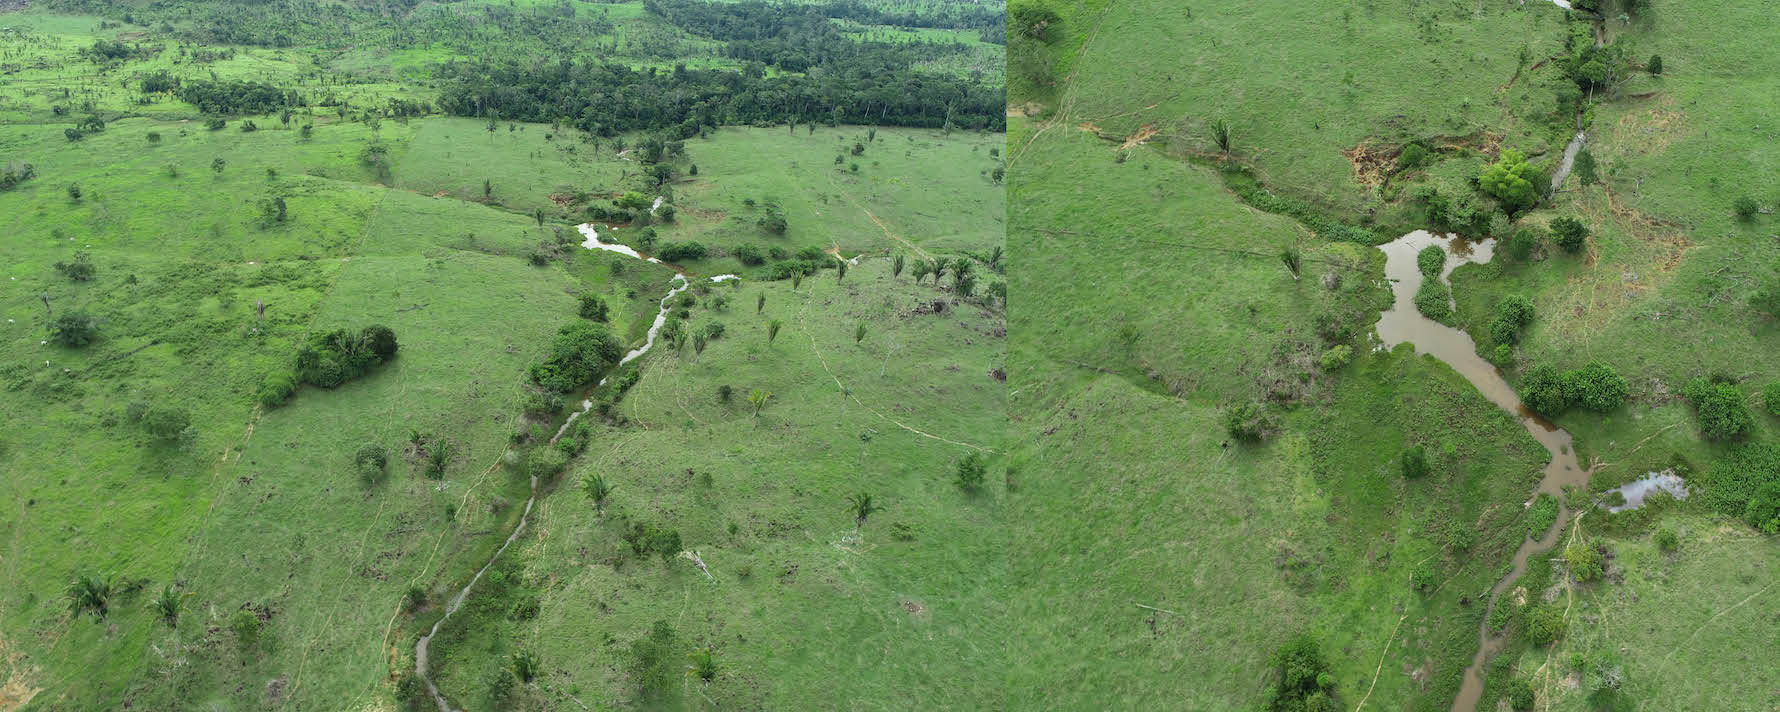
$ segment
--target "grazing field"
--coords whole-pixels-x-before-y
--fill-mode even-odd
[[[433,644],[440,684],[454,700],[490,700],[515,658],[528,655],[539,664],[534,699],[630,707],[977,707],[998,705],[1003,688],[980,670],[996,659],[1004,606],[1000,440],[1004,420],[1000,310],[951,298],[946,290],[891,275],[890,260],[873,257],[836,280],[831,270],[792,289],[789,282],[722,284],[694,296],[690,329],[725,326],[702,350],[691,344],[646,356],[642,378],[594,428],[589,447],[540,504],[535,524],[496,571],[504,582],[471,599],[466,622]],[[624,537],[638,526],[672,530],[680,546],[636,553]],[[989,466],[984,484],[967,491],[956,482],[959,463],[973,456]],[[864,493],[881,509],[859,526],[849,511],[849,497]],[[614,487],[602,512],[581,488],[593,476]],[[700,650],[712,655],[716,673],[708,683],[686,671]],[[637,647],[664,623],[672,635],[648,658]]]
[[[437,114],[443,61],[527,61],[575,29],[597,30],[562,46],[563,56],[677,73],[676,65],[733,73],[744,64],[720,56],[725,39],[696,35],[635,4],[456,3],[392,20],[347,3],[335,28],[303,9],[192,2],[180,7],[65,2],[0,16],[0,234],[0,334],[0,470],[0,709],[417,709],[414,645],[522,519],[529,474],[561,466],[548,436],[586,396],[622,404],[586,418],[588,459],[634,443],[691,468],[758,457],[764,469],[732,469],[728,505],[677,525],[733,581],[732,559],[758,557],[762,584],[774,562],[804,562],[811,582],[859,569],[802,532],[848,532],[847,494],[875,492],[882,566],[856,579],[877,594],[836,597],[817,585],[718,601],[757,642],[720,658],[734,698],[816,704],[795,670],[846,641],[773,638],[801,609],[822,606],[837,627],[870,610],[907,659],[977,657],[996,620],[993,521],[998,515],[1002,345],[1000,134],[945,127],[818,125],[794,116],[795,134],[695,120],[684,133],[593,125],[576,116],[553,124]],[[598,371],[647,341],[674,269],[585,248],[576,225],[591,221],[606,238],[644,245],[704,238],[712,256],[686,260],[700,317],[729,321],[728,334],[663,343],[601,390],[539,386],[591,323]],[[483,672],[512,669],[507,651],[454,644],[487,635],[479,610],[508,591],[485,577],[437,640],[436,680],[460,707],[489,709]],[[684,598],[679,574],[642,561],[621,623],[581,629],[577,605],[539,607],[552,640],[647,636],[645,614]],[[723,249],[766,234],[751,216],[730,226],[704,216],[745,212],[744,195],[775,202],[792,221],[781,242],[800,278],[763,281]],[[543,488],[532,530],[616,551],[621,538],[589,519],[571,482],[594,467],[581,459]],[[854,689],[857,698],[946,699],[972,705],[993,695],[984,678],[918,665]],[[666,525],[694,499],[640,464],[625,472],[616,508]],[[638,684],[609,666],[570,665],[571,674],[521,684],[527,700],[582,686],[581,700],[627,701]],[[675,393],[696,390],[716,431],[679,430]],[[570,566],[528,541],[492,570]],[[972,495],[951,482],[959,460],[978,452],[989,479]],[[765,475],[819,464],[792,493]],[[946,259],[950,273],[915,285],[914,266]],[[751,388],[774,393],[758,419],[747,412]],[[856,260],[844,276],[822,249],[837,246]],[[861,168],[831,175],[833,154],[845,151]],[[680,220],[646,211],[657,195],[680,211]],[[705,276],[747,271],[747,281],[712,285]],[[775,64],[761,81],[805,78]],[[732,400],[717,404],[715,386],[734,380]],[[963,288],[954,275],[958,259],[975,269]],[[394,334],[387,349],[371,336],[375,324]],[[288,93],[256,104],[262,84]],[[913,539],[892,538],[893,520],[905,523]],[[667,663],[679,682],[686,650]],[[767,346],[768,315],[784,330]],[[893,252],[912,268],[890,276]],[[715,633],[683,625],[689,642]],[[184,90],[222,86],[222,97]]]
[[[1759,150],[1774,106],[1759,99],[1777,56],[1742,33],[1760,5],[1729,0],[1701,5],[1611,2],[1604,21],[1542,3],[1459,6],[1436,4],[1071,3],[1040,25],[1021,25],[1022,7],[1010,12],[1010,252],[1016,260],[1010,351],[1012,467],[1044,461],[1060,492],[1104,491],[1082,544],[1052,550],[1056,562],[1010,573],[1017,591],[1061,568],[1092,571],[1093,580],[1035,596],[1023,609],[1084,644],[1120,651],[1032,667],[1033,679],[1067,664],[1134,706],[1186,697],[1194,709],[1334,703],[1338,708],[1449,709],[1484,622],[1507,646],[1485,664],[1481,709],[1520,705],[1520,684],[1535,688],[1541,709],[1687,708],[1713,689],[1716,704],[1757,708],[1772,701],[1749,651],[1766,643],[1760,625],[1713,625],[1684,645],[1704,619],[1746,599],[1729,617],[1773,609],[1762,578],[1725,557],[1763,561],[1761,477],[1778,478],[1756,444],[1775,437],[1763,390],[1778,379],[1777,252],[1767,211],[1776,199],[1770,155]],[[1496,260],[1452,274],[1457,323],[1527,400],[1572,434],[1590,481],[1564,498],[1583,517],[1490,608],[1484,603],[1522,533],[1551,518],[1556,504],[1529,500],[1546,455],[1443,364],[1375,350],[1374,315],[1389,305],[1378,244],[1423,227],[1494,242]],[[1595,578],[1591,551],[1635,557],[1663,529],[1713,532],[1711,546],[1632,564],[1664,572]],[[1608,516],[1608,489],[1674,466],[1697,496]],[[1490,164],[1508,165],[1509,148],[1526,156],[1534,204],[1514,211],[1476,180]],[[1286,690],[1274,654],[1305,631],[1333,683]],[[1643,611],[1709,591],[1710,610],[1659,623],[1607,624],[1626,605]],[[1549,391],[1547,373],[1566,380],[1594,361],[1622,379],[1620,389]],[[1532,318],[1506,333],[1494,324],[1509,298],[1526,298]],[[1068,611],[1052,604],[1062,589],[1118,592]],[[1237,652],[1208,665],[1174,650],[1233,642]],[[1034,492],[1013,521],[1048,521],[1046,496]],[[1587,135],[1573,172],[1559,156],[1579,126]],[[1440,561],[1432,576],[1451,587],[1426,595],[1418,561]],[[1576,589],[1574,608],[1541,600],[1557,582]],[[1431,464],[1431,474],[1405,479],[1413,450]],[[1133,658],[1161,668],[1109,668],[1094,661]],[[1584,228],[1574,250],[1563,243],[1569,217]],[[1709,380],[1726,399],[1701,401]],[[1567,172],[1556,193],[1538,187]]]

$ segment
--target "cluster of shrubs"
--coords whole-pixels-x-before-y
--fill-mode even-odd
[[[635,220],[635,212],[619,209],[609,209],[598,204],[587,207],[587,213],[590,219],[618,223],[627,223]]]
[[[188,448],[195,443],[198,433],[192,424],[189,412],[181,408],[163,405],[152,405],[141,402],[130,402],[125,409],[126,419],[141,426],[146,433],[156,440],[162,442],[177,442],[181,447]]]
[[[334,388],[360,376],[394,357],[398,349],[396,335],[388,326],[372,325],[355,332],[339,329],[311,335],[298,350],[292,370],[273,372],[263,380],[258,399],[266,406],[280,406],[293,395],[301,383],[327,388]]]
[[[0,191],[9,191],[21,183],[36,176],[34,167],[31,163],[15,164],[8,162],[0,169]]]
[[[1535,313],[1532,303],[1525,297],[1518,295],[1509,295],[1496,304],[1496,314],[1489,327],[1490,338],[1496,345],[1491,360],[1498,365],[1507,366],[1512,360],[1513,345],[1517,343],[1523,330],[1533,321]]]
[[[665,243],[656,251],[654,256],[666,262],[680,262],[701,259],[707,256],[708,251],[704,244],[694,241]]]
[[[547,359],[530,367],[528,374],[532,383],[547,390],[565,394],[590,382],[600,373],[618,361],[623,348],[605,325],[582,321],[560,327]]]
[[[1301,634],[1290,640],[1274,653],[1269,660],[1273,680],[1263,702],[1263,708],[1271,712],[1335,712],[1341,708],[1336,701],[1337,685],[1329,664],[1316,641],[1309,636]]]
[[[1614,368],[1600,361],[1592,361],[1580,369],[1562,372],[1546,363],[1528,370],[1524,377],[1520,391],[1523,402],[1535,411],[1548,416],[1555,416],[1577,405],[1598,412],[1608,412],[1621,405],[1629,394],[1629,384]]]
[[[665,561],[669,560],[682,550],[682,538],[677,529],[662,528],[646,522],[629,521],[623,530],[621,537],[636,557],[642,558],[651,553],[656,553]]]
[[[1751,526],[1768,534],[1780,534],[1780,445],[1759,442],[1738,445],[1726,456],[1717,461],[1705,477],[1704,501],[1710,507],[1727,515],[1741,518]]]
[[[1697,418],[1706,436],[1712,439],[1731,439],[1743,436],[1753,428],[1754,420],[1739,389],[1727,379],[1696,379],[1683,388],[1682,393],[1695,408]],[[1769,393],[1769,410],[1775,410],[1774,393]]]
[[[1422,282],[1413,299],[1415,306],[1420,313],[1435,321],[1450,325],[1453,319],[1450,288],[1445,283],[1433,278],[1426,278]]]

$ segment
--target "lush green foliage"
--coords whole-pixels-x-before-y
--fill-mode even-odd
[[[61,345],[71,347],[85,347],[99,337],[99,332],[96,318],[84,312],[75,311],[61,314],[52,321],[49,327],[52,340]]]
[[[1533,207],[1540,200],[1540,187],[1534,182],[1540,178],[1522,152],[1512,149],[1503,149],[1496,162],[1487,166],[1477,178],[1479,188],[1498,199],[1506,212],[1513,213]]]
[[[1511,345],[1517,342],[1521,331],[1534,320],[1534,309],[1532,303],[1526,297],[1519,295],[1510,295],[1498,301],[1495,310],[1495,316],[1489,327],[1492,340],[1499,345]]]
[[[1753,417],[1747,406],[1745,397],[1734,383],[1697,379],[1686,385],[1682,393],[1693,406],[1702,431],[1710,439],[1731,439],[1740,437],[1748,433],[1754,425]]]
[[[566,393],[593,381],[598,375],[617,363],[623,348],[604,325],[586,322],[577,322],[560,327],[554,339],[547,359],[530,367],[529,374],[532,383],[557,393]]]
[[[327,388],[333,388],[358,377],[395,356],[398,346],[393,330],[381,325],[366,326],[356,333],[341,329],[312,334],[297,352],[294,364],[294,374],[299,382]]]
[[[1768,534],[1780,533],[1780,446],[1763,442],[1742,444],[1732,449],[1726,457],[1716,462],[1706,474],[1704,501],[1712,508],[1728,516],[1741,518],[1750,525]]]
[[[1423,445],[1417,444],[1406,449],[1399,455],[1399,463],[1402,476],[1407,479],[1415,479],[1425,476],[1429,471],[1429,462]]]
[[[1447,284],[1437,279],[1425,277],[1414,296],[1413,301],[1418,311],[1429,318],[1444,323],[1450,322],[1453,316],[1451,291]]]
[[[1589,230],[1581,221],[1573,217],[1563,216],[1555,218],[1551,221],[1551,226],[1554,242],[1561,248],[1567,252],[1574,253],[1579,252],[1584,246],[1589,235]]]
[[[1622,405],[1629,393],[1629,384],[1612,366],[1600,361],[1591,361],[1582,368],[1563,372],[1548,364],[1540,364],[1528,370],[1523,377],[1519,390],[1523,402],[1534,410],[1548,416],[1559,415],[1573,406],[1579,405],[1598,412],[1608,412]]]
[[[1336,687],[1335,679],[1317,641],[1305,633],[1294,637],[1274,653],[1269,663],[1273,680],[1264,704],[1272,712],[1333,712],[1340,709],[1334,698]]]
[[[1438,246],[1430,245],[1421,249],[1417,254],[1417,263],[1419,271],[1426,277],[1438,278],[1443,269],[1445,261],[1445,251]]]

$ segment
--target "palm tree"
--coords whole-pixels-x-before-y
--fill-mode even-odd
[[[919,284],[922,278],[931,272],[931,266],[926,260],[918,260],[913,268],[912,273],[915,282]]]
[[[893,278],[898,277],[904,268],[905,258],[902,253],[898,253],[893,256],[892,265],[892,270]]]
[[[987,263],[993,267],[998,266],[1003,256],[1003,248],[1000,246],[995,246]]]
[[[802,278],[802,273],[793,274],[791,278],[793,291],[795,292],[801,284]]]
[[[948,265],[946,261],[942,260],[935,260],[930,262],[930,272],[933,276],[936,285],[943,276]]]
[[[845,260],[839,260],[837,267],[837,283],[843,280],[848,268],[848,262]]]
[[[84,612],[90,612],[98,619],[104,619],[108,612],[108,605],[114,592],[115,580],[112,575],[89,573],[72,579],[66,591],[70,599],[70,610],[77,617]]]
[[[605,503],[616,486],[615,484],[610,484],[599,474],[590,474],[583,478],[581,484],[582,490],[595,505],[597,515],[603,520]]]
[[[961,291],[961,285],[968,280],[973,281],[974,275],[973,264],[965,258],[960,258],[956,259],[952,264],[953,271],[954,287],[954,291]]]
[[[1301,255],[1295,247],[1289,246],[1282,250],[1280,257],[1282,263],[1286,266],[1293,276],[1295,281],[1299,279],[1301,267]]]
[[[688,676],[696,675],[704,682],[708,683],[714,680],[718,673],[718,666],[710,648],[702,648],[689,653],[691,663],[687,669]]]
[[[776,319],[769,323],[768,330],[768,336],[769,346],[776,338],[776,336],[782,328],[783,324],[781,320]]]
[[[748,402],[753,406],[753,414],[756,418],[768,400],[771,396],[771,394],[760,389],[752,389],[747,398]]]
[[[700,331],[694,334],[693,340],[693,344],[695,352],[695,356],[701,355],[707,344],[707,337],[705,332]]]
[[[764,292],[757,294],[757,314],[763,311],[766,300]]]
[[[184,598],[193,594],[177,594],[172,586],[168,585],[164,587],[160,594],[149,603],[149,608],[154,612],[171,627],[176,627]]]
[[[860,343],[867,334],[867,326],[863,321],[857,324],[854,335],[856,343]]]
[[[522,683],[530,683],[536,678],[540,666],[537,658],[531,651],[519,651],[512,656],[512,663],[515,675]]]
[[[1214,122],[1211,128],[1213,137],[1216,144],[1223,153],[1227,157],[1230,151],[1230,131],[1226,121],[1220,118]]]
[[[976,283],[976,278],[974,274],[968,273],[956,274],[954,281],[954,292],[962,297],[969,297],[973,296]]]
[[[848,496],[848,502],[847,511],[854,516],[856,523],[856,530],[861,529],[869,516],[883,509],[875,504],[870,494],[864,492]]]

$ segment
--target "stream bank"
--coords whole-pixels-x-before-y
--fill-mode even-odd
[[[1493,256],[1493,239],[1474,242],[1452,235],[1439,236],[1420,229],[1379,247],[1387,256],[1386,275],[1392,283],[1394,305],[1381,314],[1376,331],[1386,348],[1409,342],[1418,354],[1430,355],[1443,362],[1475,386],[1484,397],[1515,416],[1528,433],[1552,455],[1527,506],[1541,493],[1555,496],[1559,504],[1559,516],[1538,539],[1524,538],[1513,556],[1511,570],[1491,587],[1479,630],[1478,649],[1466,671],[1461,689],[1451,708],[1453,712],[1474,712],[1483,691],[1481,672],[1484,662],[1501,650],[1506,639],[1489,631],[1488,621],[1501,593],[1526,572],[1530,556],[1550,550],[1572,515],[1562,496],[1565,486],[1586,486],[1591,471],[1580,467],[1573,449],[1571,435],[1524,405],[1497,368],[1477,354],[1475,341],[1465,332],[1424,317],[1415,307],[1413,299],[1423,280],[1416,257],[1419,250],[1437,245],[1447,256],[1437,279],[1446,284],[1452,271],[1462,264],[1487,264]]]
[[[444,613],[415,644],[415,669],[440,712],[464,712],[452,706],[436,685],[429,673],[429,645],[443,625],[460,610],[475,585],[525,530],[538,497],[539,478],[533,474],[530,478],[530,493],[518,522],[512,532],[465,586],[450,599]],[[549,444],[554,445],[577,419],[591,409],[594,404],[590,396],[593,391],[606,384],[612,373],[651,350],[671,310],[670,301],[691,286],[688,274],[677,270],[669,282],[674,286],[660,299],[658,312],[647,333],[643,344],[629,351],[595,384],[584,393],[578,410],[571,413],[563,424],[550,439]],[[609,251],[656,264],[663,264],[659,259],[646,256],[625,245],[601,242],[592,224],[583,224],[576,227],[586,238],[581,244],[583,248]],[[713,283],[739,279],[737,275],[727,274],[708,278]]]

